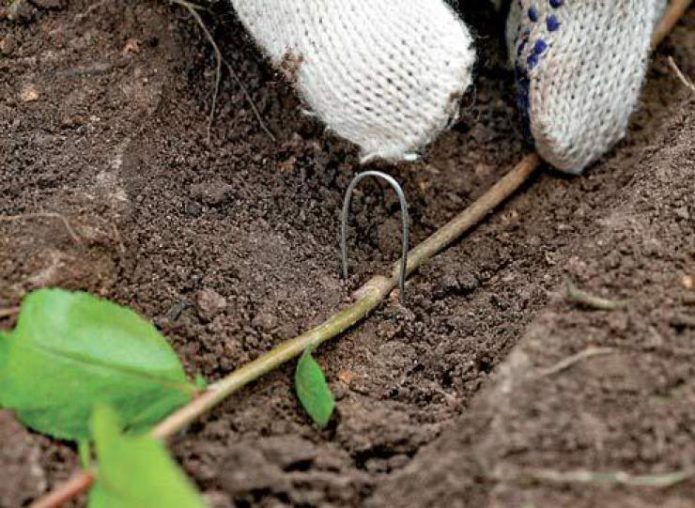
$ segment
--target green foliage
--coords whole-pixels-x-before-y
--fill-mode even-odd
[[[194,384],[199,391],[204,391],[208,386],[208,382],[202,374],[199,373],[195,375],[194,380]]]
[[[10,335],[0,335],[0,405],[14,410],[25,424],[39,431],[61,438],[80,440],[89,437],[89,419],[93,409],[98,403],[105,403],[115,408],[129,429],[137,431],[156,423],[173,410],[189,401],[196,392],[196,387],[188,381],[177,357],[166,341],[153,326],[131,310],[84,293],[76,293],[55,289],[43,289],[32,293],[24,299],[16,328]]]
[[[334,398],[328,386],[323,372],[318,364],[311,355],[311,351],[307,349],[302,355],[299,360],[295,374],[295,388],[299,399],[302,405],[314,422],[321,427],[325,427],[329,421],[335,408],[335,403]]]
[[[155,507],[204,508],[204,504],[195,488],[170,457],[162,443],[148,436],[134,436],[122,434],[117,415],[110,407],[100,406],[95,409],[92,421],[92,430],[99,466],[96,481],[89,494],[88,508],[148,508]]]

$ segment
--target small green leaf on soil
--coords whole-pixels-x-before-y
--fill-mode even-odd
[[[324,374],[317,362],[313,358],[310,351],[306,350],[302,355],[299,360],[295,374],[295,390],[302,405],[314,422],[321,427],[325,427],[329,421],[335,408],[335,400],[326,381]]]
[[[114,407],[130,430],[143,430],[160,420],[170,412],[191,400],[197,389],[187,380],[179,360],[162,335],[148,322],[131,310],[84,293],[76,293],[55,289],[41,289],[24,298],[16,328],[7,336],[0,336],[0,406],[14,410],[22,422],[36,430],[60,438],[77,440],[90,438],[89,420],[94,407],[101,402]]]
[[[171,458],[161,442],[146,435],[136,436],[122,434],[118,416],[112,409],[106,406],[97,406],[92,419],[92,431],[95,444],[98,469],[96,481],[89,494],[88,508],[97,508],[175,507],[180,508],[204,508],[204,504],[195,487]]]

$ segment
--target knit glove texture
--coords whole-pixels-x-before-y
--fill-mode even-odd
[[[332,130],[360,147],[363,161],[379,158],[389,160],[412,160],[456,119],[460,99],[472,82],[476,51],[468,27],[443,0],[231,0],[238,16],[271,60],[289,76],[310,110]],[[577,174],[624,137],[630,114],[635,109],[646,71],[651,32],[667,0],[511,0],[506,33],[510,59],[517,76],[517,101],[531,139],[540,155],[557,169]]]

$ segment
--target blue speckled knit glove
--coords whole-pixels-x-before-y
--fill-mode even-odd
[[[665,0],[512,0],[507,29],[509,52],[517,72],[518,102],[539,153],[547,161],[559,169],[572,173],[578,173],[608,150],[613,144],[624,136],[630,115],[635,108],[644,79],[652,30],[658,15],[665,5]]]

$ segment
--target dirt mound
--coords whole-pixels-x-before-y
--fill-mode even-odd
[[[695,192],[695,99],[686,100],[656,141],[634,155],[631,176],[620,193],[605,198],[600,215],[581,237],[561,249],[562,264],[558,270],[595,293],[606,293],[627,303],[624,308],[612,311],[594,310],[568,303],[562,293],[534,318],[488,388],[482,392],[461,419],[399,474],[379,488],[373,506],[452,506],[459,499],[476,506],[688,506],[693,496],[693,482],[685,482],[663,493],[650,488],[616,488],[610,484],[640,480],[596,475],[588,480],[578,471],[623,472],[633,475],[653,475],[653,480],[667,480],[668,473],[679,472],[691,477],[695,444],[691,430],[695,389],[693,361],[695,333],[693,275],[695,271],[695,204],[692,198]],[[620,172],[618,161],[607,164]]]

